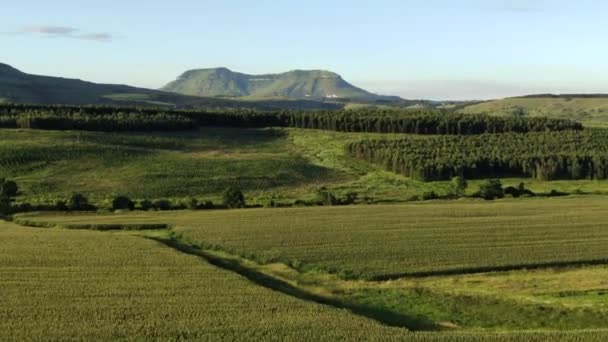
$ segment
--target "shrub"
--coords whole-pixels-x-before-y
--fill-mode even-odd
[[[79,211],[90,210],[92,206],[89,204],[88,200],[84,195],[80,194],[76,194],[72,195],[69,201],[69,208],[70,210]]]
[[[150,210],[155,208],[154,203],[153,203],[149,200],[142,200],[139,205],[140,209],[146,211]]]
[[[483,198],[487,200],[493,200],[499,198],[504,198],[504,192],[501,181],[497,179],[493,179],[485,182],[480,186],[479,197]]]
[[[341,203],[346,205],[353,204],[357,201],[358,197],[358,193],[356,192],[349,192],[345,195],[344,199],[341,200]]]
[[[308,203],[304,200],[298,199],[294,201],[293,206],[296,207],[301,207],[308,206]]]
[[[205,201],[201,206],[200,204],[199,208],[204,209],[214,209],[215,207],[214,203],[211,201]]]
[[[424,192],[422,195],[422,199],[425,200],[432,200],[439,199],[439,196],[433,191],[429,191],[431,192]]]
[[[468,184],[465,178],[461,176],[456,176],[458,177],[453,177],[450,184],[452,196],[458,198],[463,197],[468,186]]]
[[[135,206],[135,204],[132,200],[125,196],[117,196],[112,202],[112,209],[115,210],[134,210]]]
[[[320,205],[332,205],[339,204],[338,200],[337,199],[334,194],[330,192],[327,188],[323,187],[319,189],[318,188],[316,195],[316,202]]]
[[[190,199],[186,201],[185,205],[188,209],[195,210],[199,209],[199,204],[197,199],[195,198],[190,198]]]
[[[546,195],[549,197],[557,197],[566,196],[570,195],[568,193],[553,189]]]
[[[172,205],[170,201],[165,199],[161,199],[154,202],[153,205],[155,209],[163,211],[170,210],[172,209]]]
[[[241,190],[235,187],[230,187],[224,191],[223,196],[223,204],[228,208],[244,208],[246,205],[244,196]]]
[[[504,194],[506,195],[510,195],[515,198],[517,198],[523,196],[535,196],[535,193],[528,189],[526,189],[524,183],[520,183],[517,188],[515,187],[510,186],[505,188],[504,190]]]
[[[59,200],[55,202],[54,207],[55,205],[56,210],[61,211],[67,211],[69,210],[68,206],[66,202],[62,200]]]

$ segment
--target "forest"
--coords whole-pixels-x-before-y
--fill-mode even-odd
[[[367,140],[350,143],[346,148],[351,156],[382,165],[388,170],[422,181],[446,180],[456,176],[460,176],[470,179],[509,176],[525,176],[543,180],[568,179],[608,179],[608,133],[604,130],[587,130],[585,131],[541,132],[522,134],[509,133],[505,134],[486,134],[471,136],[438,136],[422,139],[411,137],[395,140]]]
[[[98,131],[169,131],[195,129],[201,126],[262,127],[290,127],[348,132],[402,133],[433,135],[471,135],[489,133],[517,133],[574,130],[582,130],[582,124],[568,120],[536,117],[530,118],[459,114],[440,110],[388,110],[366,109],[347,111],[275,111],[263,112],[246,109],[236,109],[216,111],[191,111],[159,109],[99,106],[52,106],[7,104],[0,106],[0,127],[9,128],[29,128],[62,130],[71,129]]]

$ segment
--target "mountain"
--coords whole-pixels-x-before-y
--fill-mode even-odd
[[[235,100],[189,96],[168,92],[115,84],[100,84],[74,79],[27,74],[9,65],[0,63],[0,103],[5,102],[39,104],[90,105],[114,105],[165,106],[190,109],[234,108],[250,108],[263,110],[276,109],[340,109],[342,105],[317,101],[295,100],[239,101]]]
[[[278,97],[300,99],[332,99],[372,101],[383,100],[388,101],[400,99],[396,97],[376,95],[354,86],[346,81],[339,75],[331,71],[319,70],[296,70],[278,74],[252,75],[234,72],[226,68],[214,68],[210,69],[198,69],[186,71],[174,81],[165,86],[160,90],[195,96],[271,98]]]

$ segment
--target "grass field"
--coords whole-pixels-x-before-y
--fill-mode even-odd
[[[537,265],[608,261],[608,231],[606,227],[608,199],[600,196],[581,196],[576,197],[545,199],[506,200],[491,203],[476,201],[431,202],[402,205],[391,205],[278,209],[258,209],[234,211],[180,212],[159,213],[153,212],[142,212],[108,215],[71,215],[67,216],[47,215],[19,218],[61,224],[88,223],[173,223],[176,232],[186,240],[206,246],[217,246],[232,252],[267,262],[277,260],[292,264],[301,269],[319,268],[346,275],[368,278],[383,278],[404,275],[438,274],[529,267]]]
[[[354,191],[358,193],[361,201],[367,197],[370,202],[401,202],[430,191],[445,195],[449,190],[449,182],[420,182],[385,171],[381,167],[347,157],[344,146],[350,142],[365,138],[394,137],[399,135],[364,134],[294,129],[244,129],[212,127],[193,132],[153,133],[108,133],[72,131],[0,130],[0,176],[16,180],[22,190],[19,201],[37,203],[53,202],[67,197],[76,192],[85,194],[98,205],[107,206],[115,195],[126,195],[136,199],[154,199],[167,198],[179,201],[192,197],[218,202],[222,191],[228,186],[237,185],[243,189],[249,203],[265,205],[271,199],[289,205],[298,199],[311,200],[319,187],[325,186],[339,195]],[[594,181],[590,180],[542,182],[530,179],[504,179],[504,185],[516,185],[523,181],[533,191],[543,193],[550,191],[608,193],[608,181]],[[471,181],[468,194],[477,191],[480,181]]]
[[[6,223],[0,223],[0,340],[182,340],[186,339],[207,340],[343,340],[405,337],[405,329],[384,327],[370,320],[353,315],[347,311],[303,301],[256,285],[242,277],[211,265],[196,257],[181,254],[154,241],[126,234],[25,228]]]
[[[479,103],[465,107],[459,111],[465,113],[473,114],[510,115],[538,116],[558,118],[564,118],[579,121],[588,126],[600,126],[604,127],[608,126],[608,98],[603,98],[510,98]]]

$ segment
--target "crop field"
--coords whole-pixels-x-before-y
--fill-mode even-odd
[[[308,302],[275,292],[254,284],[242,277],[211,265],[196,257],[181,254],[154,241],[130,235],[68,230],[23,228],[7,223],[0,223],[0,340],[179,340],[186,339],[209,340],[348,340],[372,337],[394,338],[406,335],[405,329],[385,327],[373,321],[353,315],[347,311]]]
[[[476,201],[435,202],[398,205],[331,207],[280,209],[257,209],[234,211],[141,212],[121,214],[91,215],[54,215],[28,216],[17,218],[58,224],[95,223],[168,223],[186,240],[205,246],[220,248],[264,262],[283,261],[304,270],[318,268],[349,276],[380,279],[406,275],[440,274],[529,267],[539,265],[608,262],[607,198],[598,196],[579,196],[575,197],[544,199],[508,200],[491,203]]]

